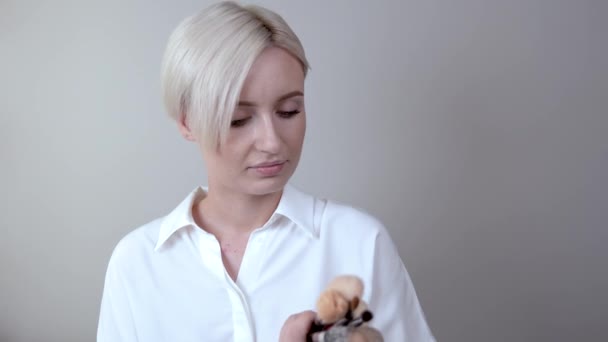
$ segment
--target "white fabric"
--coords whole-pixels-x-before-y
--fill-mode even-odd
[[[418,341],[435,341],[426,322],[411,281],[394,245],[382,224],[364,212],[334,202],[314,198],[288,185],[275,212],[266,224],[251,233],[236,282],[232,281],[223,267],[219,244],[214,236],[197,227],[192,217],[192,205],[206,195],[204,189],[198,187],[169,215],[151,222],[131,232],[118,243],[110,260],[107,271],[97,334],[97,342],[165,342],[192,342],[215,341],[261,342],[278,341],[280,330],[288,315],[306,310],[313,310],[318,296],[333,277],[344,274],[354,274],[362,278],[366,286],[364,297],[375,316],[370,323],[382,332],[387,342]]]

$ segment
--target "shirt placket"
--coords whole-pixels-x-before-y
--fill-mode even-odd
[[[231,302],[234,331],[234,341],[255,342],[255,334],[254,327],[248,302],[245,295],[234,281],[229,276],[227,272],[225,272],[225,278],[228,285],[228,294]]]
[[[226,284],[226,289],[232,310],[233,328],[233,335],[234,341],[255,342],[255,330],[248,301],[246,296],[239,286],[230,277],[223,264],[220,246],[216,238],[212,234],[204,233],[200,239],[200,252],[203,262],[208,269],[221,281],[223,280]],[[246,254],[250,254],[249,252],[252,238],[250,237]]]

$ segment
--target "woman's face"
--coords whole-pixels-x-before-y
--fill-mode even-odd
[[[304,102],[304,74],[300,62],[284,50],[276,47],[268,47],[258,56],[251,68],[242,88],[238,104],[234,112],[229,133],[226,142],[216,149],[203,148],[203,154],[207,167],[210,189],[223,190],[254,195],[264,195],[282,190],[295,170],[300,158],[306,126]]]

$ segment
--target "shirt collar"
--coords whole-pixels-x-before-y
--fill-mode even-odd
[[[269,222],[278,214],[285,217],[293,222],[300,228],[304,229],[311,237],[318,238],[318,233],[314,225],[314,197],[303,192],[288,184],[283,189],[282,196],[276,209]],[[156,245],[154,250],[158,251],[162,246],[174,233],[182,228],[190,226],[196,227],[192,214],[192,209],[195,202],[206,195],[206,188],[201,187],[197,187],[171,212],[162,220]]]
[[[316,228],[314,225],[314,197],[301,191],[289,184],[284,187],[282,196],[275,212],[275,214],[279,214],[287,218],[296,224],[300,228],[304,229],[311,237],[318,238],[318,233]]]
[[[171,212],[162,220],[159,232],[157,243],[154,250],[158,251],[167,240],[177,231],[182,228],[190,226],[196,227],[192,214],[192,209],[195,201],[205,196],[205,190],[201,187],[197,187]]]

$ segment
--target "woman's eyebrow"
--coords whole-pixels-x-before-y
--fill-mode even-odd
[[[286,99],[297,96],[304,96],[303,92],[301,91],[293,91],[279,97],[276,101],[276,102],[280,102]]]
[[[297,91],[292,91],[281,96],[276,100],[276,102],[280,102],[286,99],[297,96],[304,96],[304,95],[302,91],[296,90]],[[255,107],[257,103],[250,101],[239,101],[237,106],[250,107]]]

